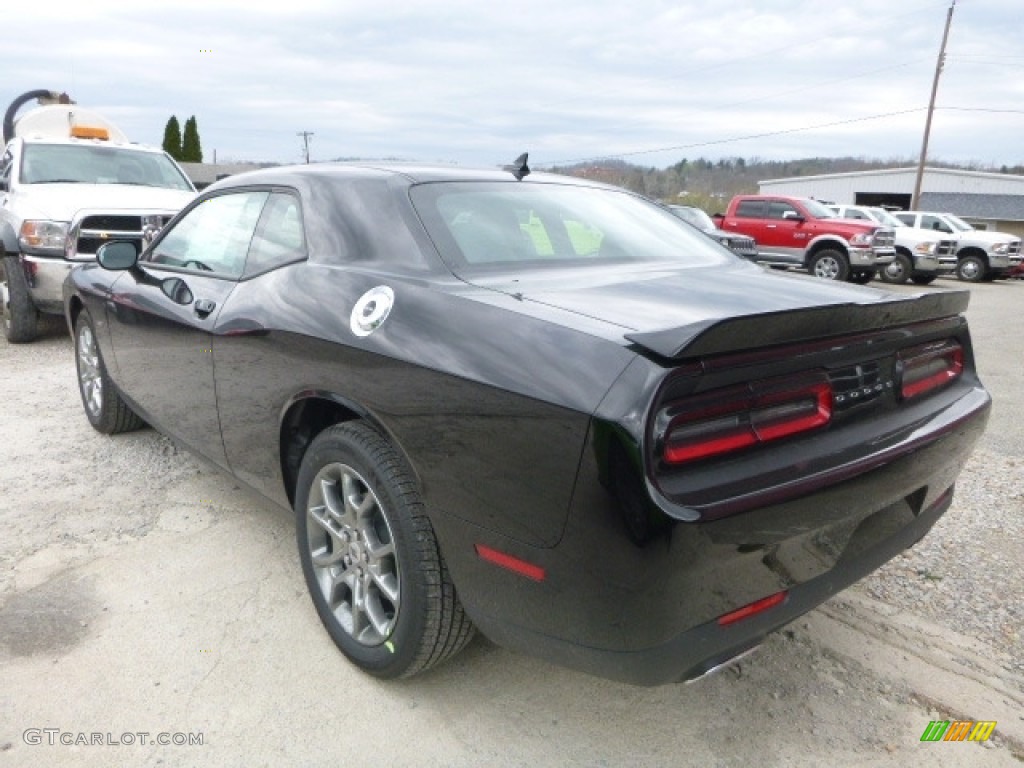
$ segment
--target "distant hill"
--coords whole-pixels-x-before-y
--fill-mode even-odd
[[[713,161],[702,158],[684,159],[674,165],[662,169],[634,165],[624,161],[611,159],[550,168],[551,172],[595,180],[619,186],[655,199],[698,206],[710,213],[721,212],[734,194],[757,193],[759,180],[916,166],[917,158],[895,158],[887,160],[846,157],[840,158],[809,158],[787,161],[770,161],[754,158],[734,157]],[[929,160],[929,166],[1019,174],[1024,174],[1024,166],[982,167],[976,164],[960,165]]]

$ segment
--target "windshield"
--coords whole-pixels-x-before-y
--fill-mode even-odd
[[[445,262],[456,272],[464,268],[537,269],[587,265],[670,263],[695,266],[722,262],[734,258],[729,252],[661,207],[625,192],[572,185],[522,182],[448,182],[423,184],[411,188],[411,200]]]
[[[882,208],[876,207],[867,208],[871,215],[877,222],[890,227],[898,228],[907,227],[908,225],[898,219],[889,212]]]
[[[108,184],[122,184],[166,188],[193,192],[193,187],[167,156],[162,153],[124,149],[107,146],[64,144],[42,144],[26,143],[22,154],[20,180],[24,184],[67,183]]]
[[[952,214],[943,214],[944,219],[951,225],[954,230],[963,232],[968,231],[972,231],[974,227]]]
[[[837,214],[831,209],[819,202],[809,198],[800,201],[812,217],[822,219],[837,218]]]
[[[704,211],[700,209],[690,207],[669,205],[668,207],[671,212],[681,219],[703,231],[708,232],[714,231],[716,227],[710,216]]]

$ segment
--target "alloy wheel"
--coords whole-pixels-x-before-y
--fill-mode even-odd
[[[395,627],[401,603],[399,569],[393,534],[381,503],[365,479],[351,466],[334,462],[324,467],[313,481],[307,507],[307,544],[316,581],[329,608],[345,632],[363,646],[377,646],[387,641]]]
[[[99,418],[103,403],[103,381],[96,340],[91,327],[88,323],[83,323],[79,329],[76,348],[78,363],[79,382],[85,406],[91,417]]]

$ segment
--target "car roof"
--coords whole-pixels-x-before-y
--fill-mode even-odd
[[[291,186],[297,183],[319,180],[344,179],[348,180],[393,178],[406,180],[408,184],[449,181],[516,182],[512,172],[496,168],[470,168],[455,166],[386,162],[330,162],[287,166],[279,166],[251,171],[225,178],[208,189],[221,189],[238,186],[265,185]],[[559,174],[531,172],[521,183],[550,183],[586,187],[620,189],[601,183]]]

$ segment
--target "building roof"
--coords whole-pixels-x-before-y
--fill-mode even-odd
[[[994,194],[943,193],[923,192],[918,206],[919,210],[948,211],[962,217],[992,220],[1011,221],[1024,221],[1024,195]]]
[[[758,181],[759,185],[766,185],[798,181],[812,181],[819,180],[877,176],[887,176],[911,173],[916,174],[916,167],[897,167],[899,168],[879,169],[830,174],[825,174],[780,178]],[[962,169],[930,167],[924,169],[926,175],[948,175],[981,179],[991,179],[1024,181],[1024,176],[994,172],[971,171]]]
[[[218,164],[208,163],[179,162],[182,169],[197,188],[202,188],[211,184],[221,178],[228,176],[272,166],[272,163],[222,163]]]

